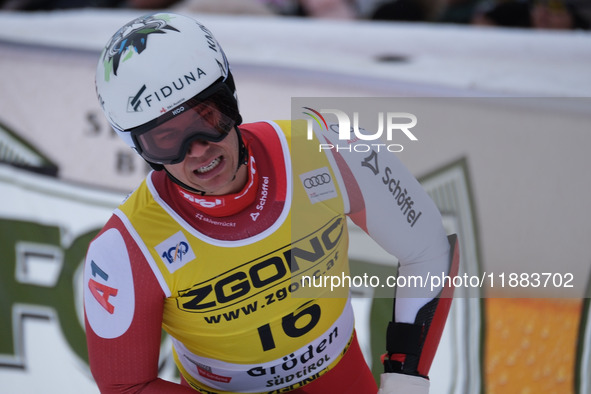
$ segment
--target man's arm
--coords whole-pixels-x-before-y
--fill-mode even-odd
[[[448,284],[442,288],[438,296],[427,303],[419,311],[413,323],[401,323],[396,321],[394,317],[388,326],[386,337],[386,348],[387,352],[382,359],[385,373],[381,375],[381,382],[379,394],[403,393],[416,394],[426,393],[429,389],[428,374],[438,346],[451,305],[454,287]],[[448,276],[453,277],[458,274],[459,262],[459,246],[457,237],[455,234],[448,236],[450,248]],[[426,379],[417,379],[418,376]]]
[[[89,247],[85,265],[84,284],[84,297],[87,341],[91,371],[101,393],[179,393],[195,393],[190,388],[158,379],[158,362],[161,339],[161,328],[164,294],[143,255],[118,218],[113,217]]]
[[[449,308],[449,300],[440,303],[441,287],[431,287],[428,281],[430,276],[448,275],[450,271],[450,248],[439,211],[433,202],[416,179],[392,152],[375,147],[369,151],[360,148],[358,153],[354,148],[355,143],[351,143],[352,149],[326,152],[333,164],[333,168],[341,179],[341,188],[346,190],[345,203],[349,217],[387,251],[399,259],[398,277],[422,278],[424,286],[409,286],[397,288],[393,321],[388,329],[390,350],[385,372],[397,372],[410,377],[396,376],[408,382],[415,381],[425,389],[423,382],[414,380],[414,376],[427,377],[445,322]],[[326,142],[330,144],[331,135],[327,134],[318,137],[327,138]],[[411,347],[397,346],[411,342],[415,344]]]

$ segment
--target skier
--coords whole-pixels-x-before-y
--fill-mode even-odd
[[[358,152],[318,152],[318,142],[334,139],[328,130],[318,130],[313,142],[306,139],[306,122],[272,121],[242,124],[234,82],[226,56],[210,30],[190,17],[170,13],[154,13],[133,20],[115,33],[100,56],[96,77],[97,94],[106,118],[120,137],[152,166],[153,170],[130,196],[121,204],[88,248],[84,277],[84,302],[90,368],[102,393],[237,393],[241,392],[348,393],[375,393],[379,389],[362,355],[354,329],[353,311],[348,288],[335,289],[305,287],[304,275],[348,275],[347,242],[347,214],[400,262],[398,275],[425,275],[429,272],[450,274],[450,248],[439,212],[413,176],[391,152],[364,152],[365,166]],[[418,297],[401,289],[396,300],[394,318],[388,330],[388,346],[380,392],[428,392],[428,373],[448,313],[450,298],[441,296],[442,288],[425,288]],[[181,375],[179,384],[157,378],[162,328],[172,340],[174,358]],[[418,217],[411,226],[378,171],[386,169]],[[296,143],[304,151],[299,155],[289,150]]]

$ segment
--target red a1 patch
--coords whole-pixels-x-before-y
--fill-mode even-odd
[[[110,228],[92,242],[87,253],[84,275],[84,300],[86,316],[91,327],[101,338],[116,338],[125,333],[131,324],[134,313],[135,293],[130,260],[124,240],[118,230]]]

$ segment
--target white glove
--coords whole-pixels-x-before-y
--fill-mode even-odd
[[[380,388],[377,394],[429,394],[430,381],[421,377],[397,373],[382,373],[380,376]]]

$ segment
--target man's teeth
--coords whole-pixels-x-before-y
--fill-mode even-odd
[[[198,173],[204,173],[209,171],[216,167],[221,161],[221,158],[219,157],[215,159],[214,159],[211,163],[198,169],[197,170]]]

